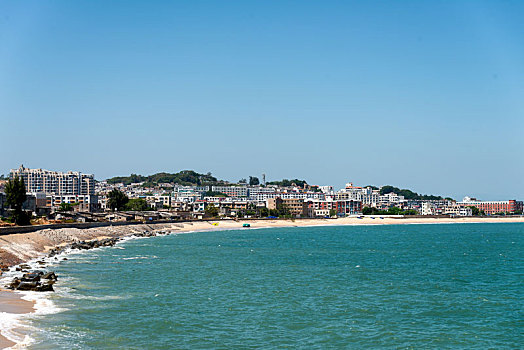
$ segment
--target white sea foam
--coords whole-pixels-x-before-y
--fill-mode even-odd
[[[23,321],[25,314],[15,314],[0,312],[0,334],[12,342],[17,344],[9,349],[22,349],[26,347],[31,344],[33,340],[28,334],[24,334],[24,330],[27,330],[28,327]]]
[[[35,302],[34,306],[35,310],[31,315],[39,315],[37,316],[43,315],[54,314],[65,310],[58,307],[56,305],[50,298],[53,294],[53,292],[37,292],[27,291],[25,292],[20,292],[22,295],[22,299]]]
[[[21,299],[34,302],[34,312],[23,314],[15,314],[3,312],[0,312],[0,334],[11,341],[17,344],[9,349],[24,349],[35,341],[30,335],[35,329],[31,326],[31,317],[36,316],[52,314],[62,311],[63,309],[58,308],[49,297],[52,292],[27,292],[17,292],[21,295]]]
[[[159,257],[152,255],[154,256],[142,256],[130,257],[122,258],[122,260],[128,260],[145,259],[155,259]]]

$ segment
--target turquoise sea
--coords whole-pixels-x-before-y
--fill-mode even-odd
[[[49,297],[60,311],[54,314],[32,317],[32,349],[337,349],[385,348],[390,349],[450,348],[485,349],[515,349],[524,347],[524,253],[523,248],[524,224],[436,224],[427,225],[359,226],[254,229],[202,232],[129,240],[113,247],[73,254],[53,267],[59,275],[58,292]]]

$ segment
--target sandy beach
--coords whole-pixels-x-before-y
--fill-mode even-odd
[[[0,236],[0,265],[13,266],[44,256],[50,249],[76,242],[112,237],[123,237],[147,231],[152,232],[175,233],[216,230],[241,229],[244,223],[249,223],[252,228],[289,227],[323,226],[342,225],[379,225],[412,224],[472,223],[509,223],[524,222],[524,217],[492,218],[410,218],[366,217],[362,218],[350,217],[349,218],[329,219],[264,220],[250,220],[240,221],[228,220],[179,223],[141,224],[127,226],[80,229],[75,228],[47,229],[29,233]],[[0,313],[15,314],[31,313],[34,309],[34,303],[21,299],[21,294],[14,292],[0,289]],[[0,349],[11,347],[16,344],[5,336],[4,331],[0,329]]]
[[[34,302],[22,299],[20,294],[11,291],[0,289],[0,313],[13,314],[24,314],[29,313],[34,311]],[[8,339],[4,336],[0,334],[0,349],[11,347],[17,344]]]

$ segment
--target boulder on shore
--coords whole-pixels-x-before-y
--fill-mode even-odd
[[[52,271],[48,272],[37,270],[23,274],[24,275],[20,278],[17,277],[13,279],[11,283],[5,287],[9,289],[23,291],[34,291],[43,292],[54,291],[53,286],[57,279],[57,275]]]
[[[16,290],[27,291],[31,291],[36,289],[40,284],[39,282],[33,281],[31,282],[21,281],[16,289]]]
[[[55,280],[56,282],[57,278],[57,277],[55,273],[53,272],[48,272],[41,276],[42,279],[51,280]]]
[[[21,281],[22,280],[24,282],[36,282],[40,281],[40,276],[44,274],[40,271],[35,271],[33,272],[25,273],[22,277]]]

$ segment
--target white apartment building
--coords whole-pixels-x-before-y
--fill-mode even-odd
[[[171,196],[161,195],[155,195],[151,196],[146,196],[146,200],[149,204],[153,204],[154,202],[156,207],[160,206],[161,208],[166,207],[170,207],[172,198]],[[161,203],[162,204],[158,205],[155,203]]]
[[[324,186],[318,186],[319,189],[325,194],[334,194],[334,187],[332,186],[326,185]]]
[[[380,202],[380,191],[374,189],[370,187],[359,187],[353,186],[353,183],[347,183],[345,188],[335,193],[335,198],[338,200],[354,200],[362,202],[363,206],[372,207],[377,207]]]
[[[248,194],[249,198],[254,198],[252,199],[258,198],[259,195],[268,194],[273,194],[276,192],[275,188],[271,187],[249,187],[248,190]]]
[[[311,199],[325,199],[325,194],[320,192],[273,192],[271,193],[261,193],[255,196],[250,197],[250,199],[262,202],[268,199],[280,198],[283,199],[300,199],[304,200]]]
[[[202,198],[202,194],[209,190],[209,186],[177,186],[173,189],[172,198],[172,202],[178,201],[181,202],[189,202],[191,203]]]
[[[220,192],[225,194],[231,197],[247,197],[248,195],[248,187],[246,186],[212,186],[212,191],[216,192]]]
[[[48,195],[95,195],[95,184],[94,175],[90,174],[84,174],[80,172],[59,172],[40,169],[30,169],[26,168],[22,165],[17,169],[13,169],[9,172],[12,179],[16,176],[23,178],[26,188],[26,192],[31,193],[44,193]]]
[[[473,216],[471,207],[467,207],[455,202],[449,202],[447,205],[442,208],[442,214],[447,214],[453,216]]]
[[[405,201],[404,196],[398,195],[395,193],[392,192],[379,196],[379,202],[381,205],[385,205],[396,204],[401,203]]]
[[[50,207],[57,209],[63,203],[75,205],[75,210],[82,211],[92,211],[96,210],[100,207],[98,195],[52,195],[46,197],[50,202]]]
[[[421,204],[420,213],[422,215],[435,215],[439,214],[437,205],[433,203],[429,202],[424,202]]]

